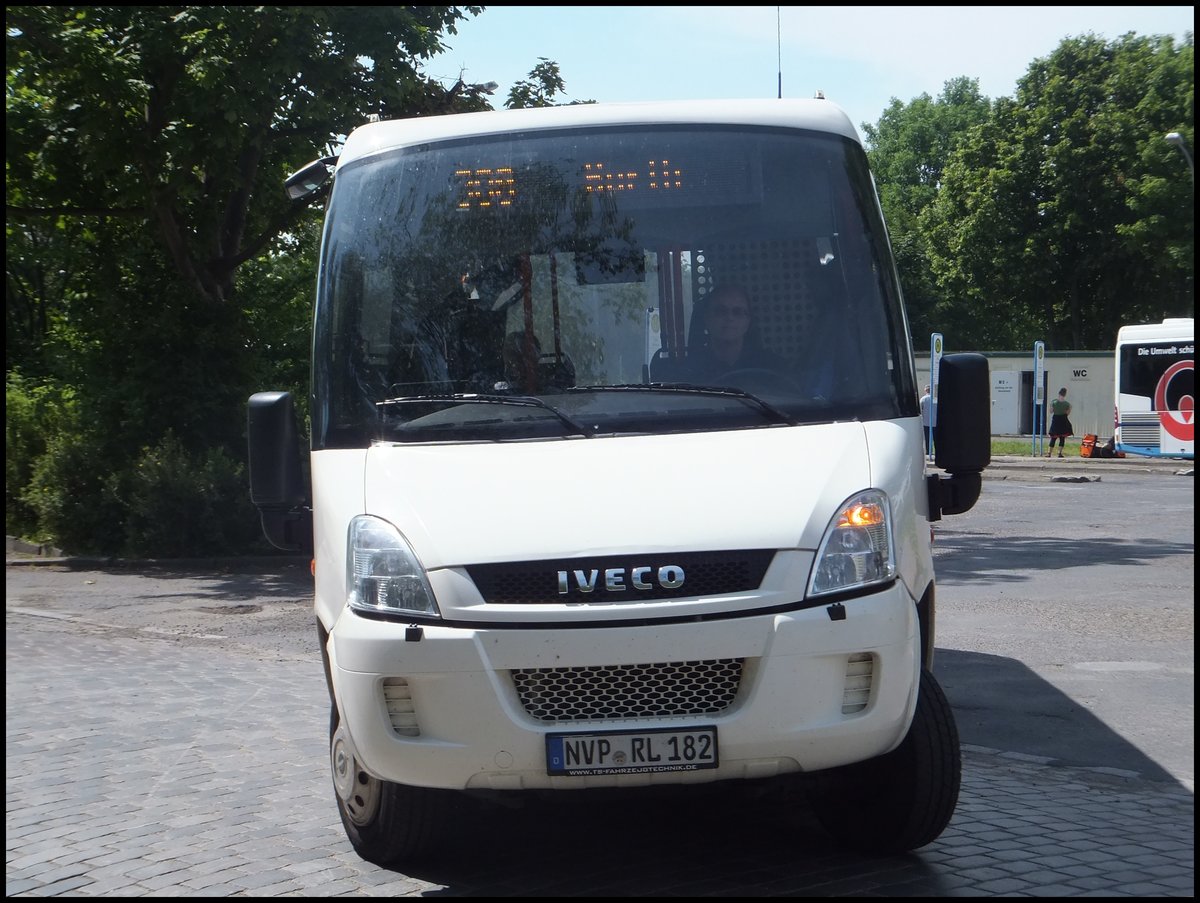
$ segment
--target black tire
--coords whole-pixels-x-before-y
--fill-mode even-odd
[[[881,757],[829,772],[819,783],[811,799],[816,816],[825,830],[841,843],[872,854],[897,854],[917,849],[934,841],[947,828],[956,808],[961,782],[961,747],[952,709],[939,683],[929,671],[922,670],[916,713],[908,733],[898,748]]]
[[[330,762],[335,795],[344,830],[356,852],[365,860],[385,867],[401,861],[410,862],[431,858],[440,848],[449,820],[450,805],[446,801],[447,792],[405,785],[378,779],[368,774],[358,760],[347,734],[340,731],[337,708],[332,706],[330,729]]]

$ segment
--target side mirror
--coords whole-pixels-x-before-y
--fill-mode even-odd
[[[983,470],[991,463],[991,412],[989,371],[986,357],[976,353],[958,353],[942,357],[938,372],[938,393],[934,433],[936,466],[948,473],[949,477],[929,476],[930,520],[937,520],[943,515],[963,513],[973,507],[981,491]]]
[[[285,184],[285,190],[289,198],[293,200],[302,199],[315,192],[327,181],[338,158],[331,156],[312,161],[286,179]]]
[[[958,353],[944,356],[941,360],[938,375],[937,420],[934,430],[936,466],[950,473],[979,473],[990,464],[991,446],[991,423],[990,384],[987,357],[974,353]]]
[[[260,392],[249,399],[247,428],[251,501],[259,510],[265,535],[272,545],[284,550],[311,553],[313,548],[311,511],[301,465],[301,455],[293,400],[290,392]]]

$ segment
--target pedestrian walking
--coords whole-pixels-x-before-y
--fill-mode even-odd
[[[932,432],[933,420],[931,389],[930,385],[925,385],[923,394],[920,399],[920,409],[922,426],[926,455],[931,455],[934,451]]]

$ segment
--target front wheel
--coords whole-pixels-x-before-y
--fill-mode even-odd
[[[450,808],[444,800],[445,792],[390,782],[373,777],[363,768],[347,731],[340,725],[336,705],[331,710],[330,739],[330,757],[332,778],[342,823],[347,836],[355,850],[363,859],[384,866],[403,860],[409,861],[426,857],[434,852],[447,826],[447,813]]]
[[[951,705],[931,672],[922,669],[917,705],[910,730],[899,747],[884,756],[831,771],[822,777],[811,799],[816,816],[826,830],[839,842],[873,854],[896,854],[916,849],[934,841],[948,825],[956,808],[961,782],[961,748]]]

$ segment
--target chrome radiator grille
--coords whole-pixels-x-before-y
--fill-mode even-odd
[[[539,721],[554,723],[648,718],[709,716],[718,714],[731,705],[737,696],[743,669],[743,659],[719,659],[715,660],[629,665],[523,670],[511,672],[522,706],[528,714]]]

